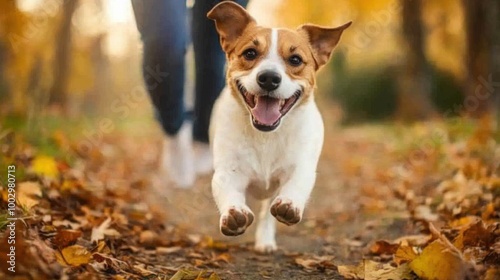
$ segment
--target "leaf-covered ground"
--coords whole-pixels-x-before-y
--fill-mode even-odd
[[[73,136],[70,129],[42,130],[43,144],[27,133],[4,126],[0,131],[0,161],[2,188],[0,250],[1,278],[42,279],[345,279],[500,279],[500,135],[489,130],[487,123],[459,120],[413,124],[373,125],[343,128],[328,126],[323,155],[319,165],[317,183],[303,220],[299,225],[290,227],[278,225],[279,252],[271,255],[261,255],[252,251],[253,225],[243,237],[225,238],[218,231],[218,215],[210,193],[210,176],[200,178],[192,190],[175,190],[164,183],[156,170],[160,152],[161,135],[152,123],[126,132],[118,129],[95,138],[90,146]],[[7,165],[16,165],[16,273],[8,271],[8,214]],[[257,204],[252,200],[253,211],[258,211]]]

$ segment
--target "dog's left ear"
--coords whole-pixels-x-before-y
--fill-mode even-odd
[[[220,36],[220,42],[223,49],[226,53],[231,52],[234,47],[235,41],[242,35],[246,28],[251,25],[255,25],[256,21],[251,17],[243,7],[231,1],[223,1],[215,6],[212,10],[208,12],[207,17],[215,21],[217,31]]]
[[[318,69],[322,66],[327,63],[330,58],[332,52],[336,45],[337,45],[344,30],[348,28],[353,22],[349,22],[341,26],[334,28],[328,28],[310,24],[306,24],[299,27],[298,30],[300,32],[304,32],[307,37],[310,44],[312,48],[314,53],[313,55],[316,62],[316,69]]]

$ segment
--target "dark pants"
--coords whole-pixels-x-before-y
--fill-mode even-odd
[[[202,142],[208,142],[208,129],[211,111],[214,103],[224,86],[224,72],[225,56],[220,46],[214,23],[205,16],[211,8],[221,1],[217,0],[196,0],[192,12],[192,23],[188,24],[186,0],[132,0],[136,21],[144,46],[143,71],[146,86],[156,110],[159,119],[165,132],[169,135],[175,135],[179,130],[187,116],[184,100],[185,70],[185,55],[189,37],[188,26],[191,26],[191,36],[194,49],[196,74],[195,89],[195,102],[193,116],[193,139]],[[246,6],[247,0],[235,1]]]

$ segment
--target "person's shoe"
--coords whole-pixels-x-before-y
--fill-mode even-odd
[[[200,175],[204,175],[209,174],[213,172],[213,161],[212,152],[208,143],[195,142],[194,144],[195,162],[196,173]]]
[[[177,135],[166,138],[163,143],[163,148],[160,170],[162,176],[166,176],[177,188],[189,188],[193,186],[196,178],[196,174],[194,164],[194,160],[191,131],[192,125],[190,122],[185,122],[177,134]]]

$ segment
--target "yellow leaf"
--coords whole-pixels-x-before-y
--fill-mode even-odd
[[[211,274],[210,275],[208,279],[209,280],[221,280],[215,272]]]
[[[58,170],[56,161],[51,157],[42,155],[39,155],[34,158],[32,162],[32,169],[34,173],[38,175],[43,176],[50,178],[56,178],[59,174],[59,170]]]
[[[417,256],[417,254],[416,254],[411,246],[405,246],[401,245],[397,250],[394,256],[394,259],[395,263],[399,265],[400,264],[413,261]]]
[[[27,208],[28,210],[39,203],[38,199],[42,196],[42,193],[41,188],[38,182],[23,182],[18,184],[17,189],[17,200],[19,204],[23,207]]]
[[[434,241],[425,248],[420,255],[413,260],[410,264],[410,267],[417,276],[424,279],[449,280],[447,279],[464,279],[465,275],[465,265],[461,256],[449,248],[442,240],[439,239]]]
[[[91,253],[85,248],[79,245],[73,245],[56,252],[56,258],[59,263],[64,266],[77,266],[89,263],[91,257]]]
[[[199,279],[200,275],[201,273],[202,275],[204,271],[195,271],[184,269],[176,272],[170,279],[171,280],[190,280]]]
[[[363,279],[365,278],[364,269],[364,261],[357,265],[358,266],[350,265],[345,265],[347,266],[342,265],[338,266],[338,273],[347,279]]]
[[[359,265],[355,266],[338,266],[338,273],[347,279],[366,279],[375,280],[398,279],[413,279],[409,266],[406,264],[396,267],[391,265],[377,262],[369,260],[363,260]]]

